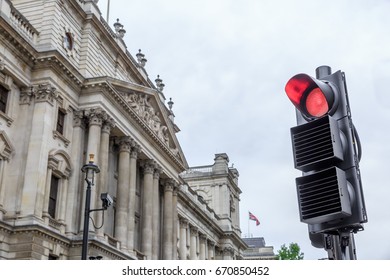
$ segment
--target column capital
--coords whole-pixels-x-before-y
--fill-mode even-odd
[[[73,127],[84,127],[85,122],[84,121],[84,112],[80,110],[77,110],[73,111]]]
[[[101,127],[102,126],[104,121],[105,121],[109,118],[107,114],[103,109],[99,107],[94,107],[96,108],[90,108],[85,110],[84,113],[85,116],[89,122],[89,126],[96,125]]]
[[[169,191],[173,192],[175,187],[177,186],[177,184],[174,179],[170,178],[169,178],[162,180],[162,183],[164,188],[164,192]]]
[[[132,138],[128,136],[126,136],[122,137],[116,138],[116,144],[119,145],[119,152],[126,152],[130,153],[131,150]]]
[[[206,234],[199,232],[199,238],[200,240],[205,242],[207,237]]]
[[[48,102],[51,104],[53,104],[54,98],[55,100],[58,96],[57,91],[56,93],[56,88],[54,87],[49,83],[43,83],[45,84],[40,84],[34,87],[34,91],[35,99],[36,102]]]
[[[181,217],[179,219],[180,226],[181,228],[185,228],[187,227],[189,223],[188,219]]]
[[[35,102],[47,102],[53,106],[54,100],[58,98],[58,94],[55,87],[50,84],[52,83],[48,82],[44,83],[27,87],[21,90],[20,94],[20,98],[19,102],[21,105],[26,104],[30,105],[33,98],[35,98]]]
[[[137,159],[140,152],[141,152],[141,148],[140,145],[136,144],[134,140],[133,143],[130,155],[131,158]]]
[[[154,173],[155,165],[156,165],[154,160],[150,159],[147,159],[142,161],[142,165],[144,173],[145,174],[152,174]]]
[[[190,227],[190,232],[192,236],[195,235],[199,234],[198,233],[198,227],[192,225],[188,226]]]
[[[159,179],[160,177],[161,172],[162,174],[162,167],[160,165],[156,164],[155,163],[154,171],[154,175],[153,173],[154,179]]]
[[[173,190],[173,195],[176,196],[177,196],[178,192],[180,189],[180,185],[175,182],[175,184]]]
[[[104,121],[103,120],[102,129],[102,133],[106,133],[109,134],[111,133],[111,129],[115,127],[115,122],[113,118],[109,117]]]

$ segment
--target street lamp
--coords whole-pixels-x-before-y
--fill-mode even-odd
[[[100,172],[100,170],[98,166],[94,164],[94,154],[89,154],[89,163],[84,165],[81,169],[82,173],[86,173],[85,180],[87,182],[86,197],[85,203],[84,224],[83,234],[82,253],[82,260],[86,260],[87,258],[88,244],[89,222],[90,205],[91,195],[91,188],[94,184],[94,180],[95,174]]]

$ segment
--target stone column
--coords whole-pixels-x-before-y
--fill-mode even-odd
[[[211,241],[209,241],[208,244],[208,256],[209,260],[214,260],[215,258],[215,242]]]
[[[129,196],[128,191],[130,184],[130,175],[129,173],[130,165],[131,137],[123,137],[118,140],[119,148],[118,178],[117,192],[116,197],[116,205],[115,228],[115,234],[116,238],[120,241],[121,248],[127,248],[127,232],[128,212]]]
[[[53,106],[57,95],[56,90],[50,83],[34,86],[30,93],[35,98],[35,102],[31,121],[32,126],[28,143],[28,147],[25,162],[25,170],[20,209],[22,217],[33,215],[36,217],[41,218],[44,205],[43,204],[46,181],[46,176],[48,160],[48,148],[49,140],[52,136],[53,130],[53,118],[55,114]]]
[[[163,227],[163,260],[172,260],[173,235],[173,213],[172,209],[173,199],[174,179],[169,179],[164,182],[164,194]]]
[[[128,211],[128,229],[127,236],[128,242],[127,246],[130,253],[134,250],[135,222],[135,214],[136,192],[137,158],[141,150],[139,145],[132,141],[132,148],[130,154],[130,167],[129,171],[130,175],[129,198]]]
[[[198,228],[193,226],[190,226],[190,259],[193,260],[197,260],[197,244]]]
[[[142,238],[141,249],[144,254],[149,261],[152,257],[152,241],[153,237],[152,232],[153,222],[152,218],[153,210],[153,174],[155,165],[153,160],[146,160],[143,164],[144,176],[143,185],[142,208],[142,225],[141,234]]]
[[[177,250],[178,252],[177,243],[178,239],[177,235],[178,223],[177,201],[177,196],[178,188],[176,185],[173,190],[172,204],[173,226],[173,233],[172,237],[173,241],[172,252],[172,259],[177,259]]]
[[[107,117],[106,112],[100,108],[92,108],[85,111],[84,113],[88,120],[88,138],[87,151],[86,156],[85,163],[89,163],[89,155],[92,154],[94,155],[94,164],[100,167],[100,160],[99,156],[101,135],[101,129],[103,122]],[[99,187],[99,175],[95,174],[94,184],[91,188],[91,194],[90,209],[96,209],[96,201],[97,191],[96,191]],[[84,183],[83,193],[82,208],[83,210],[85,207],[85,197],[86,183]],[[89,231],[95,232],[92,222],[90,222]],[[84,216],[82,213],[81,224],[82,229],[84,221]],[[95,213],[91,213],[90,215],[94,216]]]
[[[77,204],[77,200],[80,188],[84,185],[84,181],[82,181],[83,176],[81,170],[82,164],[83,146],[84,132],[85,126],[84,119],[84,115],[83,111],[73,111],[73,130],[71,146],[71,158],[73,170],[72,171],[72,175],[69,179],[69,184],[67,198],[66,213],[65,217],[66,227],[66,234],[77,234],[77,222],[81,216],[83,217],[84,212],[79,209]]]
[[[110,137],[110,133],[115,124],[113,118],[107,118],[102,125],[100,147],[100,154],[99,152],[100,163],[99,168],[100,166],[99,181],[97,194],[97,203],[99,209],[101,204],[100,195],[102,193],[108,193],[108,177],[109,159]],[[96,225],[98,225],[99,229],[97,229],[97,236],[102,239],[104,238],[104,232],[103,215],[106,214],[101,212],[96,215]]]
[[[179,256],[180,260],[187,260],[187,236],[188,220],[184,218],[180,218],[180,230],[179,249]]]
[[[93,108],[85,112],[86,116],[87,116],[89,121],[88,126],[88,137],[87,154],[86,158],[85,163],[89,163],[89,155],[92,154],[94,155],[94,163],[100,167],[101,162],[100,161],[100,151],[101,131],[102,125],[104,120],[107,116],[104,110],[100,108]],[[99,187],[98,182],[99,184],[99,178],[100,174],[95,174],[95,183],[92,188],[91,197],[91,209],[96,208],[96,195],[97,191],[96,191]]]
[[[161,169],[161,167],[160,166],[156,166],[154,170],[153,179],[153,196],[152,201],[153,199],[152,228],[153,235],[152,238],[152,259],[156,260],[159,259],[160,243],[160,204],[159,181]]]
[[[199,234],[199,259],[201,260],[205,260],[206,258],[206,235],[202,234]]]

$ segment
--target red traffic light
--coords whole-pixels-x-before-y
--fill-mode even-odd
[[[332,87],[327,83],[323,81],[315,79],[305,74],[298,74],[291,78],[287,83],[285,87],[285,90],[289,98],[299,111],[300,111],[305,115],[310,118],[318,118],[323,116],[327,114],[335,107],[336,95]]]

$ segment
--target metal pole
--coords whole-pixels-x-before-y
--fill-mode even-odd
[[[109,23],[109,19],[110,7],[110,0],[108,0],[107,5],[107,13],[106,22]]]
[[[85,204],[84,223],[83,235],[82,252],[82,260],[87,260],[88,243],[89,225],[90,202],[91,194],[91,183],[87,180],[86,179],[87,183],[86,198]]]

